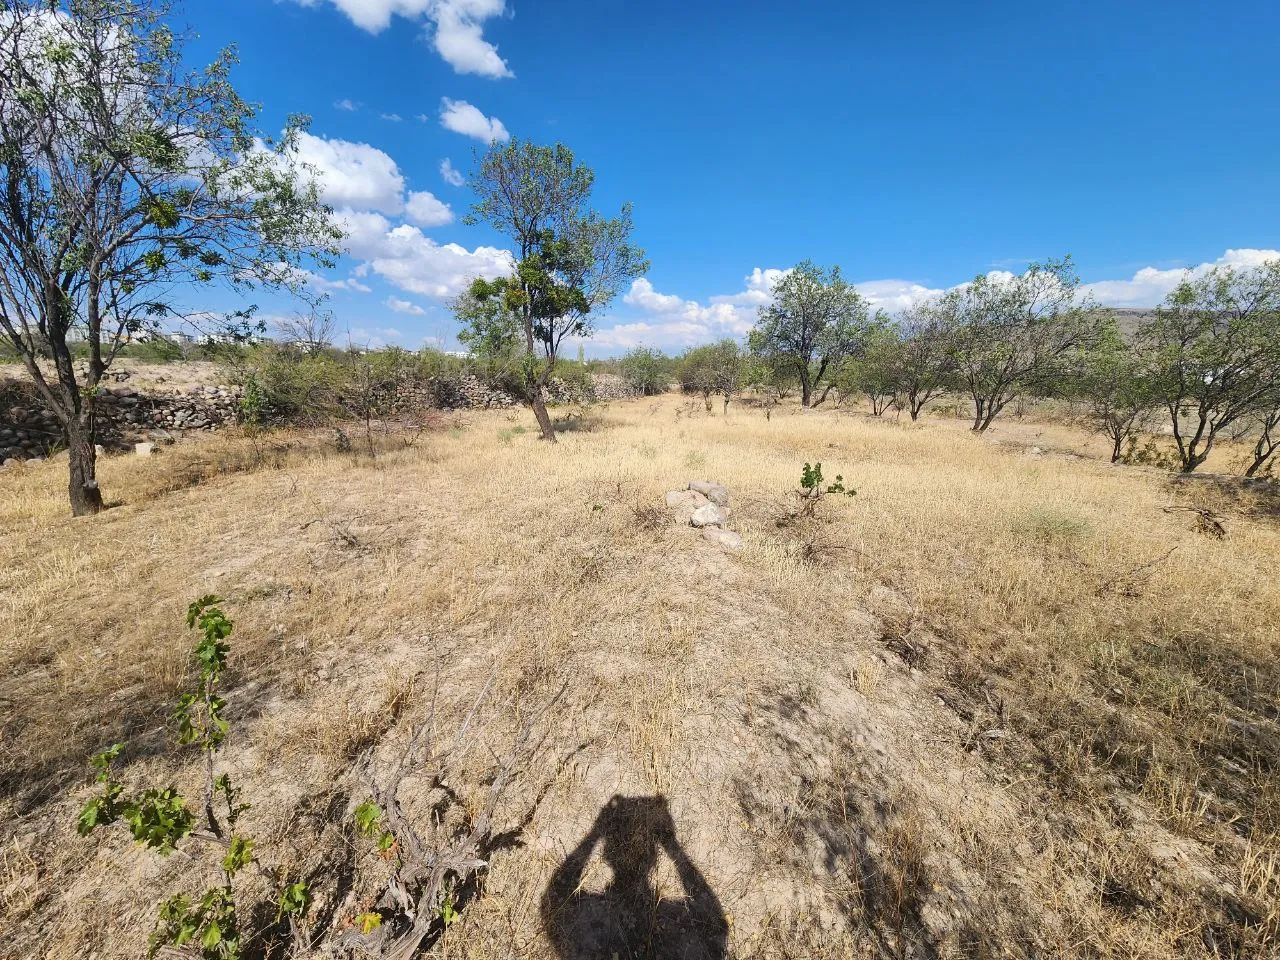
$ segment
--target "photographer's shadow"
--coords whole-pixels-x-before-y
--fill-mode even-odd
[[[617,795],[603,808],[591,829],[554,874],[541,900],[543,927],[562,960],[724,960],[728,924],[720,904],[704,878],[676,840],[674,823],[664,797],[626,797]],[[661,897],[651,879],[661,851],[665,851],[675,865],[683,890],[683,897],[672,899]],[[605,891],[596,893],[582,891],[586,870],[597,844],[603,844],[602,856],[614,875]]]

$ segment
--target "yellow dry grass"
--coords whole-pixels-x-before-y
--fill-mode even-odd
[[[376,460],[336,454],[324,436],[223,437],[102,464],[102,487],[114,507],[91,521],[67,519],[59,462],[0,473],[0,929],[0,957],[136,957],[144,951],[156,901],[204,876],[191,859],[156,860],[115,834],[79,839],[72,828],[91,751],[127,737],[125,780],[195,788],[197,764],[169,748],[166,717],[189,675],[184,606],[198,594],[219,593],[233,618],[232,737],[224,758],[253,804],[245,828],[319,890],[320,909],[346,910],[340,865],[355,857],[342,824],[363,797],[348,772],[359,748],[395,732],[388,703],[404,697],[406,718],[421,717],[437,689],[445,714],[459,714],[495,670],[502,695],[570,686],[545,758],[527,772],[503,809],[503,830],[532,813],[521,842],[496,854],[481,893],[436,948],[453,957],[550,956],[537,905],[550,875],[614,793],[665,796],[681,839],[729,915],[731,956],[1271,956],[1280,944],[1278,681],[1280,528],[1265,490],[1243,491],[1102,463],[1097,442],[1061,425],[1009,422],[978,438],[951,421],[895,423],[848,411],[715,411],[671,397],[599,407],[567,421],[559,445],[539,444],[525,414],[462,414],[410,442],[387,437]],[[745,549],[729,555],[658,513],[664,492],[702,477],[726,482]],[[819,460],[859,495],[826,497],[812,521],[784,522],[804,462]],[[1224,539],[1199,533],[1190,505],[1223,516]]]

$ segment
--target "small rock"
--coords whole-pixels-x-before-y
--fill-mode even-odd
[[[694,510],[690,520],[693,526],[698,527],[718,526],[723,524],[727,518],[721,508],[712,503],[708,503]]]
[[[738,533],[711,526],[703,527],[703,536],[709,541],[727,550],[734,551],[742,549],[743,543],[742,537]]]
[[[153,455],[155,448],[155,444],[151,442],[139,442],[134,445],[134,451],[137,456],[144,457],[149,457]]]

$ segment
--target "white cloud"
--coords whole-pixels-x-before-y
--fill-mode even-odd
[[[487,144],[495,141],[504,142],[510,139],[510,135],[503,123],[496,118],[488,118],[476,107],[465,101],[455,101],[446,97],[441,100],[440,122],[446,129],[478,139]]]
[[[409,301],[400,299],[393,296],[387,299],[384,303],[390,309],[395,312],[416,316],[423,316],[427,313],[423,308]]]
[[[651,282],[644,278],[637,278],[633,283],[629,291],[623,298],[624,303],[636,306],[644,310],[655,312],[669,312],[681,308],[685,302],[678,296],[660,294],[656,292]]]
[[[458,244],[439,244],[427,237],[417,227],[406,224],[393,227],[387,218],[377,213],[348,210],[335,213],[335,221],[347,234],[345,242],[351,255],[361,262],[352,272],[355,277],[366,277],[372,272],[400,289],[411,293],[441,299],[451,298],[462,292],[475,277],[482,276],[490,279],[511,273],[515,262],[507,250],[482,246],[470,251]]]
[[[1084,291],[1091,294],[1102,305],[1118,307],[1150,307],[1158,305],[1185,278],[1202,276],[1214,267],[1254,267],[1280,258],[1280,251],[1275,250],[1242,248],[1228,250],[1216,260],[1187,268],[1162,269],[1153,267],[1139,269],[1129,280],[1102,280],[1082,285]]]
[[[637,278],[623,298],[623,303],[648,316],[641,320],[624,322],[595,332],[593,342],[607,347],[626,349],[640,345],[677,349],[726,337],[743,338],[756,320],[758,306],[769,302],[771,285],[786,271],[757,268],[744,279],[744,290],[734,294],[712,296],[706,304],[657,291],[648,279]]]
[[[340,110],[348,112],[357,112],[360,106],[349,98],[345,98],[335,102],[334,107]]]
[[[445,182],[452,186],[459,187],[464,185],[465,179],[462,173],[452,166],[451,158],[445,158],[440,165],[440,173]]]
[[[276,263],[271,268],[273,273],[281,282],[304,284],[321,293],[346,292],[371,293],[371,289],[353,275],[346,279],[336,280],[299,267],[295,267],[285,263]]]
[[[439,299],[446,299],[459,295],[476,276],[494,278],[512,272],[515,263],[507,250],[482,246],[470,251],[460,245],[452,243],[442,245],[427,237],[416,227],[401,224],[384,235],[378,255],[369,260],[372,270],[397,287],[408,292]]]
[[[313,168],[306,176],[315,178],[319,183],[323,200],[332,206],[364,210],[374,210],[397,216],[404,210],[404,179],[394,160],[384,152],[367,144],[320,138],[304,131],[300,133],[294,155],[296,159]]]
[[[409,193],[405,209],[405,213],[408,219],[423,227],[434,227],[444,225],[453,221],[454,215],[448,204],[441,201],[428,191]]]
[[[379,115],[382,120],[397,123],[402,122],[402,117],[398,114],[394,113],[383,113]]]
[[[459,73],[469,73],[492,78],[514,77],[507,63],[498,53],[497,48],[483,38],[483,24],[485,20],[502,14],[505,9],[505,0],[437,0],[429,14],[435,22],[436,27],[433,42],[436,52]]]
[[[856,283],[855,288],[869,304],[871,311],[882,310],[890,314],[895,314],[911,308],[925,300],[942,295],[946,291],[930,288],[916,282],[894,279],[888,279]]]
[[[510,77],[514,75],[493,44],[483,38],[484,21],[505,14],[505,0],[328,0],[359,26],[373,34],[387,28],[394,14],[414,20],[424,19],[433,24],[432,43],[439,55],[459,73],[468,73],[494,78]],[[304,6],[313,7],[324,0],[296,0]]]

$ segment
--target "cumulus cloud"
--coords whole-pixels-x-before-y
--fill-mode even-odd
[[[445,182],[452,186],[459,187],[463,186],[465,181],[464,175],[453,166],[450,158],[444,158],[440,165],[440,173]]]
[[[349,98],[345,98],[335,102],[334,107],[340,110],[348,112],[357,112],[360,106]]]
[[[510,139],[510,134],[499,119],[487,117],[476,107],[465,101],[455,101],[446,97],[441,100],[440,123],[447,129],[464,135],[473,137],[487,144],[495,141],[504,142]]]
[[[379,117],[383,120],[391,122],[398,123],[402,121],[402,117],[398,114],[394,113],[382,113]]]
[[[387,232],[381,242],[378,255],[369,260],[370,269],[403,291],[439,299],[446,299],[457,296],[479,275],[491,279],[511,273],[515,264],[508,250],[482,246],[470,251],[456,243],[439,244],[424,235],[417,227],[401,225]]]
[[[328,0],[361,28],[376,34],[389,25],[393,15],[429,23],[431,42],[437,53],[459,73],[468,73],[493,78],[510,77],[514,75],[494,45],[483,37],[484,22],[505,13],[505,0]],[[303,6],[314,7],[326,0],[296,0]]]
[[[394,312],[406,314],[413,316],[423,316],[427,313],[423,308],[409,301],[397,298],[393,296],[384,301],[387,307]]]
[[[418,227],[407,224],[393,226],[390,220],[379,213],[346,209],[335,213],[335,221],[346,234],[345,242],[350,255],[361,262],[352,275],[361,278],[373,273],[405,292],[445,300],[458,295],[479,275],[490,279],[510,274],[514,267],[512,255],[506,250],[482,245],[471,251],[456,243],[440,244],[425,236]]]
[[[1085,292],[1090,293],[1102,305],[1118,307],[1149,307],[1157,305],[1185,278],[1202,276],[1215,267],[1231,267],[1242,268],[1255,267],[1280,258],[1280,250],[1242,248],[1228,250],[1216,260],[1185,268],[1162,269],[1154,267],[1146,267],[1139,270],[1129,280],[1102,280],[1082,285]]]
[[[771,285],[786,272],[781,270],[757,268],[744,279],[744,290],[733,294],[713,296],[705,303],[658,292],[650,281],[644,278],[637,278],[623,298],[624,304],[647,316],[643,319],[629,320],[596,332],[592,342],[608,347],[626,349],[641,345],[677,349],[726,337],[741,338],[750,330],[756,319],[758,306],[769,302]]]
[[[445,225],[453,221],[454,215],[449,205],[441,201],[428,191],[410,192],[405,208],[405,213],[408,219],[422,227],[433,227]]]
[[[367,144],[325,139],[304,131],[299,134],[293,157],[310,168],[303,176],[317,181],[324,201],[332,206],[377,211],[398,216],[403,210],[405,181],[394,160],[384,152]]]
[[[911,281],[891,279],[864,282],[855,284],[857,290],[868,303],[872,312],[883,310],[890,314],[895,314],[911,308],[925,300],[939,296],[946,291],[928,287]]]

